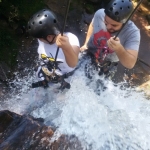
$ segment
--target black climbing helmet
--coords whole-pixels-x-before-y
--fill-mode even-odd
[[[105,14],[112,19],[118,22],[125,23],[131,13],[132,13],[133,9],[133,5],[131,0],[111,0],[108,4],[105,9]]]
[[[34,14],[30,19],[28,23],[28,31],[30,35],[36,38],[45,38],[49,35],[58,35],[60,32],[59,25],[56,17],[54,13],[48,9],[45,9],[41,10]]]

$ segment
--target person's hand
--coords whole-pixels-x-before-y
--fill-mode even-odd
[[[62,36],[60,33],[57,37],[56,42],[57,46],[63,49],[64,49],[70,45],[68,36],[64,35]]]
[[[87,46],[88,45],[83,45],[80,49],[81,53],[82,52],[88,49]]]
[[[122,46],[120,42],[120,38],[119,40],[118,36],[115,40],[114,37],[111,37],[107,42],[109,48],[113,50],[114,51],[119,51],[119,50]]]

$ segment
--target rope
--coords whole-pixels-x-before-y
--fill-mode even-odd
[[[68,0],[67,4],[67,8],[66,9],[64,22],[63,27],[61,34],[63,37],[63,33],[65,29],[67,19],[69,7],[70,5],[70,1],[72,0]],[[56,63],[57,55],[58,57],[59,48],[58,46],[57,49],[55,57],[55,67],[57,65]]]

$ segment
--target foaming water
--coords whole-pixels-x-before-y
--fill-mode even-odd
[[[28,89],[28,84],[23,85],[18,95],[15,95],[10,99],[2,104],[0,109],[2,110],[5,108],[20,114],[30,114],[36,117],[41,117],[45,119],[45,124],[49,126],[53,125],[57,128],[55,133],[61,134],[76,135],[82,143],[85,149],[94,150],[138,150],[146,150],[150,149],[150,142],[149,144],[150,136],[150,130],[149,126],[150,122],[150,102],[144,98],[143,93],[137,93],[134,89],[128,88],[122,88],[122,84],[118,85],[114,85],[111,81],[106,80],[102,77],[97,76],[95,72],[94,79],[91,80],[86,78],[84,74],[84,68],[86,61],[81,64],[81,66],[75,73],[72,78],[71,83],[71,89],[67,91],[56,93],[53,91],[60,85],[56,85],[47,89],[40,88],[32,89]],[[102,91],[101,88],[98,92],[95,87],[97,87],[96,80],[101,79],[106,87],[106,89]],[[25,79],[20,81],[26,83],[27,79],[33,80],[34,76],[32,77],[30,76]]]
[[[61,116],[61,124],[59,127],[60,132],[64,132],[67,134],[74,134],[78,136],[81,140],[87,143],[87,149],[91,149],[95,150],[100,149],[149,149],[150,147],[149,141],[150,137],[149,135],[150,127],[149,129],[150,117],[150,110],[149,112],[150,105],[149,101],[142,97],[141,93],[137,93],[132,89],[126,89],[126,91],[120,89],[120,86],[115,86],[109,81],[105,81],[105,86],[107,83],[107,89],[101,93],[99,97],[90,87],[86,86],[86,82],[83,76],[81,77],[77,76],[72,83],[72,89],[67,93],[67,97],[68,101],[64,107]]]

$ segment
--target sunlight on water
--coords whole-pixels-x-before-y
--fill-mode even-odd
[[[74,134],[78,136],[81,140],[88,144],[88,149],[95,149],[93,150],[100,149],[147,149],[150,147],[149,142],[150,137],[149,134],[150,129],[149,126],[150,120],[149,116],[150,112],[147,111],[150,106],[149,101],[145,100],[139,93],[135,93],[133,90],[129,89],[125,91],[120,90],[119,86],[117,87],[113,86],[112,83],[108,83],[107,89],[99,96],[94,93],[91,89],[87,87],[84,77],[77,76],[72,83],[72,89],[67,93],[68,101],[64,107],[61,116],[61,124],[59,128],[60,132],[64,132],[67,134]],[[147,110],[144,109],[147,107]]]
[[[22,114],[30,114],[36,117],[41,117],[45,119],[45,125],[53,125],[57,127],[56,131],[61,134],[76,135],[82,143],[85,149],[94,150],[146,150],[150,149],[150,142],[149,144],[150,136],[150,127],[149,129],[150,121],[150,102],[144,98],[143,93],[137,93],[134,89],[128,88],[122,88],[121,84],[117,86],[110,81],[106,81],[103,77],[100,77],[95,74],[94,76],[94,80],[90,80],[85,77],[84,72],[84,68],[83,70],[86,60],[81,66],[75,73],[72,78],[71,83],[71,89],[67,91],[56,93],[54,93],[54,89],[60,86],[56,84],[53,88],[51,86],[47,89],[39,88],[33,89],[29,89],[29,83],[30,85],[34,78],[35,77],[30,75],[24,79],[17,79],[13,84],[19,85],[18,94],[14,95],[15,92],[13,92],[12,98],[2,103],[0,110],[8,109],[17,113]],[[95,80],[101,78],[107,88],[103,91],[101,90],[97,92],[96,89],[96,84]]]

